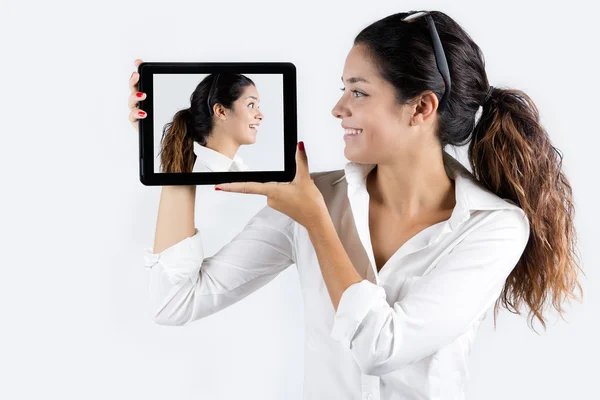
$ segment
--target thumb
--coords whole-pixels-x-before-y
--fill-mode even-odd
[[[299,141],[296,152],[296,163],[297,167],[296,176],[303,179],[310,176],[308,165],[308,160],[303,141]]]

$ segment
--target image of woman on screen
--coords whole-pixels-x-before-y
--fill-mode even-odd
[[[212,172],[245,171],[248,167],[237,153],[240,146],[255,143],[258,131],[263,115],[259,109],[260,96],[253,80],[241,74],[230,73],[226,74],[210,74],[199,83],[190,98],[191,107],[179,111],[173,116],[173,121],[165,124],[159,152],[161,168],[161,172],[173,173],[182,172]]]

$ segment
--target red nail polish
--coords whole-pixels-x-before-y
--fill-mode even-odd
[[[301,151],[305,151],[305,149],[303,141],[300,141],[298,145],[298,146]]]
[[[143,96],[143,93],[139,92],[138,93],[137,91],[136,96],[140,98]]]
[[[146,113],[142,111],[141,111],[137,113],[139,114],[137,115],[141,116],[145,116]]]
[[[215,187],[215,190],[223,190],[221,188]]]

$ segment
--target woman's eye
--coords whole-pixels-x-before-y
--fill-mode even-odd
[[[254,108],[254,103],[250,103],[249,106],[252,105],[253,107],[251,108]]]
[[[362,97],[366,96],[366,94],[362,92],[355,90],[351,90],[352,93],[355,94],[355,97]],[[340,90],[344,92],[345,90],[345,88],[340,88]],[[356,94],[360,94],[362,96],[357,96]]]

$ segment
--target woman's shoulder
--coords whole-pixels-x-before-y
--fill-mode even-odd
[[[330,212],[343,209],[347,204],[347,192],[344,177],[346,172],[342,169],[334,170],[315,172],[310,174],[313,179],[315,184],[322,194]],[[333,218],[336,215],[332,215]]]

